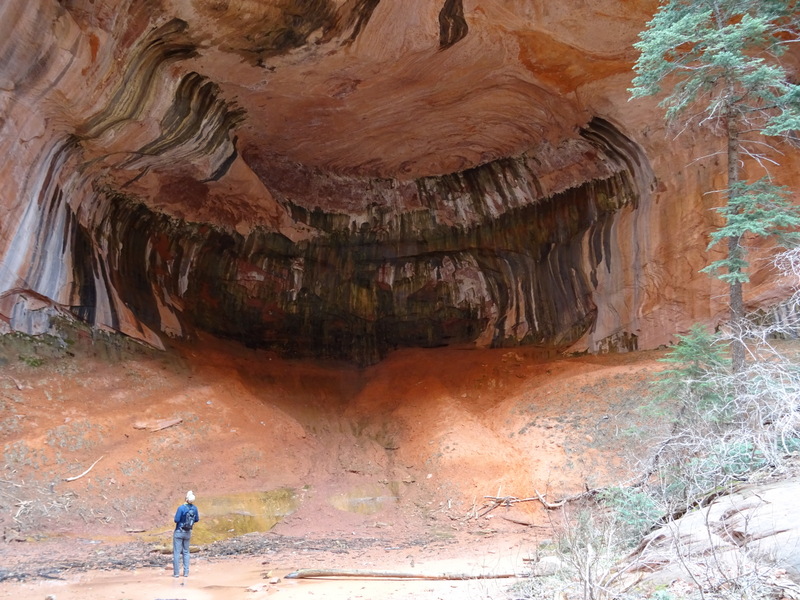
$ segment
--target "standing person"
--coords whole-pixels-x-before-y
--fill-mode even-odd
[[[181,556],[183,565],[183,576],[188,578],[190,559],[190,541],[193,524],[199,521],[199,512],[194,504],[195,496],[191,490],[186,493],[185,503],[179,506],[174,517],[175,524],[175,528],[173,536],[173,577],[179,577],[180,572]]]

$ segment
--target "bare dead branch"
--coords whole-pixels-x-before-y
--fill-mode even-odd
[[[137,422],[133,424],[134,429],[147,430],[151,432],[156,432],[182,423],[182,418],[176,417],[177,418],[162,419],[152,422]]]
[[[74,481],[79,479],[83,477],[89,473],[94,467],[104,456],[102,456],[93,463],[84,472],[79,475],[72,477],[68,478],[64,478],[63,481],[68,482]]]
[[[18,380],[12,376],[10,375],[6,375],[5,377],[13,382],[17,389],[20,390],[27,389],[31,389],[33,388],[29,385],[23,384]]]
[[[539,525],[526,521],[519,519],[512,518],[501,514],[501,518],[512,523],[534,528],[540,528],[544,529],[548,528],[547,526]]]

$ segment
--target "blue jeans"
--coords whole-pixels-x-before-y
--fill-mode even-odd
[[[180,574],[180,565],[182,556],[183,568],[183,575],[187,577],[189,573],[190,555],[190,543],[191,531],[184,531],[178,528],[174,531],[173,540],[173,576],[178,577]]]

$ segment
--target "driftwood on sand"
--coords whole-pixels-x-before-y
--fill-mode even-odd
[[[460,574],[456,573],[425,574],[419,573],[372,570],[324,569],[299,569],[284,576],[285,579],[299,579],[333,577],[405,579],[440,580],[462,580],[485,579],[517,578],[528,577],[529,575],[513,573]]]

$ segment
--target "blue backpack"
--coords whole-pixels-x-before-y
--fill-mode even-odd
[[[181,522],[179,525],[181,530],[186,531],[191,531],[196,520],[197,513],[197,509],[193,505],[189,505],[189,507],[184,514]]]

